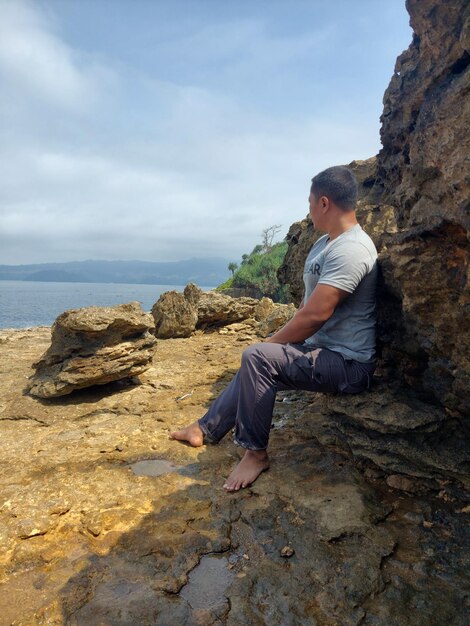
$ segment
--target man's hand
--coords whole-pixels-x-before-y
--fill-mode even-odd
[[[293,318],[280,330],[266,340],[266,342],[273,343],[300,343],[318,331],[321,327],[331,316],[339,304],[350,294],[345,291],[329,285],[322,284],[318,284],[303,307],[299,308]]]

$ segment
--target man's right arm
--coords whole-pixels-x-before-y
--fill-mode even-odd
[[[329,319],[337,307],[350,293],[329,285],[318,284],[304,306],[300,307],[292,319],[282,328],[265,341],[269,343],[298,343],[302,342],[319,330],[324,323]]]

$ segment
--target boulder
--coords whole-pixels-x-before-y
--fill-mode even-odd
[[[268,316],[260,322],[258,332],[261,337],[266,337],[275,332],[285,325],[293,316],[296,312],[296,308],[294,304],[284,305],[278,303]]]
[[[290,319],[295,312],[295,306],[275,303],[269,298],[265,297],[260,299],[244,297],[233,297],[213,291],[205,292],[190,282],[185,288],[183,293],[172,291],[164,293],[153,307],[152,312],[155,323],[155,333],[158,338],[167,338],[189,337],[197,329],[207,329],[231,326],[230,330],[232,334],[238,331],[236,324],[240,322],[249,321],[250,328],[254,328],[256,333],[262,337],[276,331]]]
[[[190,283],[185,288],[183,293],[172,291],[163,293],[152,308],[152,313],[155,323],[155,333],[157,337],[163,339],[183,337],[189,337],[198,328],[203,329],[227,325],[253,317],[254,313],[259,301],[251,298],[235,298],[215,292],[204,292],[194,284]]]
[[[201,296],[204,292],[196,284],[192,283],[188,283],[185,288],[183,293],[186,300],[191,304],[196,307],[197,307],[199,300]]]
[[[197,311],[198,318],[197,325],[198,328],[228,324],[252,317],[258,304],[258,300],[246,297],[235,298],[215,292],[207,292],[201,294],[198,302]]]
[[[156,340],[149,331],[153,331],[153,318],[143,312],[138,301],[112,307],[88,307],[64,312],[56,320],[52,328],[51,345],[34,366],[35,372],[29,381],[27,389],[31,395],[48,398],[66,395],[76,390],[136,376],[145,371],[149,366],[152,359]]]
[[[264,297],[259,300],[254,312],[254,316],[257,321],[261,322],[267,318],[275,309],[276,305],[269,297]]]
[[[159,299],[154,305],[151,312],[155,323],[155,333],[157,337],[163,339],[188,337],[194,332],[198,318],[197,309],[195,303],[190,299],[186,299],[185,294],[175,291],[170,291],[162,294]]]

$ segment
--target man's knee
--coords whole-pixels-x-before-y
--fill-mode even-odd
[[[280,344],[262,342],[262,343],[253,344],[245,349],[242,356],[242,364],[265,363],[276,362],[284,358],[284,346]]]
[[[251,363],[254,361],[259,360],[260,357],[262,357],[262,346],[267,344],[258,343],[251,345],[245,349],[242,355],[242,360],[241,358],[242,365],[245,364]]]

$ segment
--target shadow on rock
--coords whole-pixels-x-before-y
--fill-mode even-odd
[[[36,623],[63,623],[82,626],[148,624],[167,626],[184,624],[323,625],[394,624],[406,626],[419,625],[464,624],[463,564],[457,555],[466,542],[456,512],[436,508],[440,503],[426,502],[389,489],[382,482],[374,487],[365,481],[344,450],[320,444],[316,438],[297,440],[296,431],[312,418],[311,406],[304,404],[301,416],[295,398],[287,403],[294,419],[274,429],[271,438],[272,468],[249,489],[229,495],[222,488],[223,478],[239,455],[228,437],[217,446],[201,447],[183,483],[175,472],[155,477],[135,477],[135,481],[145,481],[150,510],[132,528],[123,530],[127,520],[121,508],[113,523],[106,521],[106,510],[82,519],[81,533],[88,550],[74,565],[77,571],[59,591],[59,600],[35,616]],[[207,563],[218,555],[222,560]]]

